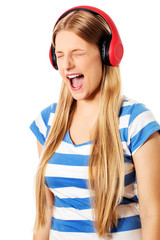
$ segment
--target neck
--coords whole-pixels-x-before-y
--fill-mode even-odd
[[[79,100],[76,102],[76,112],[82,114],[86,116],[88,115],[88,116],[95,113],[95,112],[97,113],[99,108],[100,100],[100,94],[97,94],[99,95],[95,95],[97,96],[91,99]]]

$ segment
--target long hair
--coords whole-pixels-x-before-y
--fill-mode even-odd
[[[94,138],[91,150],[89,162],[89,187],[94,193],[94,201],[91,197],[91,203],[93,207],[93,213],[96,231],[100,237],[105,236],[106,232],[111,231],[112,226],[117,225],[117,207],[123,196],[124,182],[124,163],[122,145],[119,130],[119,113],[122,102],[120,72],[119,67],[103,66],[103,70],[100,93],[101,95],[101,101],[98,118],[96,124],[96,129],[94,133]],[[46,208],[45,183],[44,179],[46,166],[49,160],[56,150],[60,143],[63,139],[70,125],[74,111],[75,102],[63,80],[59,99],[56,110],[55,117],[45,144],[43,153],[41,156],[40,162],[36,176],[36,219],[34,227],[35,231],[44,226],[46,222]],[[73,32],[83,39],[99,47],[103,38],[110,37],[110,29],[104,19],[98,15],[95,16],[91,13],[82,10],[73,12],[64,17],[56,26],[53,35],[53,44],[55,44],[55,39],[58,32],[62,30],[68,30]]]

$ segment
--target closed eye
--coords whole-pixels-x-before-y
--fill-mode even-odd
[[[58,59],[63,57],[63,55],[56,55],[57,60]]]
[[[74,53],[74,56],[83,56],[85,54],[83,53]]]

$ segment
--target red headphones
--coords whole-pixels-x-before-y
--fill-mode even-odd
[[[79,6],[72,8],[63,13],[57,21],[54,27],[54,29],[58,22],[68,14],[73,11],[84,10],[84,11],[88,11],[96,15],[98,14],[104,18],[104,19],[108,24],[110,28],[111,32],[111,37],[109,40],[108,35],[106,39],[103,40],[103,41],[101,49],[101,54],[102,60],[105,65],[116,66],[118,66],[123,56],[123,52],[124,52],[122,43],[117,29],[113,21],[106,13],[99,9],[94,7],[88,6]],[[55,52],[55,49],[52,43],[49,52],[49,57],[52,65],[57,71],[58,69]]]

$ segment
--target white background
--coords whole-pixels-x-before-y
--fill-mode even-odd
[[[30,124],[42,109],[46,107],[53,102],[57,101],[61,82],[59,74],[54,70],[50,64],[48,54],[54,24],[60,15],[69,8],[79,5],[91,5],[100,8],[108,13],[112,18],[116,24],[121,36],[124,46],[124,57],[121,64],[121,72],[123,84],[123,91],[125,95],[138,101],[145,103],[152,111],[160,123],[159,96],[159,88],[160,34],[159,30],[160,16],[159,12],[160,10],[159,1],[136,0],[132,1],[124,0],[57,0],[48,0],[44,1],[40,0],[19,0],[9,1],[5,0],[0,2],[0,142],[1,150],[0,171],[0,239],[8,239],[25,240],[32,239],[32,230],[35,213],[35,209],[34,190],[33,186],[35,173],[38,163],[38,157],[35,138],[28,128]]]

